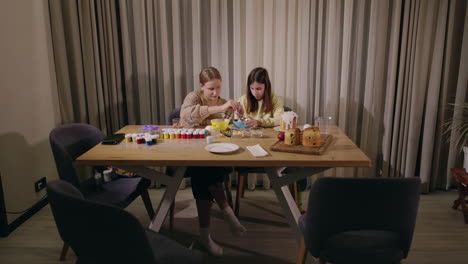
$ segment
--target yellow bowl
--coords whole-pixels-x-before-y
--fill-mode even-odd
[[[221,130],[222,131],[226,130],[227,129],[230,122],[230,119],[213,119],[212,121],[211,119],[212,128]]]

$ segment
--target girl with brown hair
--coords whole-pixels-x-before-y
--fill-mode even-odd
[[[247,79],[246,93],[239,98],[239,101],[243,108],[243,111],[247,117],[246,125],[256,127],[273,127],[279,125],[281,116],[284,112],[283,103],[281,98],[273,93],[268,73],[266,69],[261,67],[257,67],[251,71]],[[239,117],[243,117],[240,113]]]
[[[208,250],[212,255],[221,256],[224,250],[212,239],[209,231],[211,206],[213,200],[217,203],[230,227],[231,232],[237,235],[241,235],[246,232],[245,227],[241,225],[227,201],[223,187],[223,183],[225,176],[233,169],[230,167],[188,167],[187,174],[191,177],[192,189],[193,194],[196,200],[197,210],[199,218],[200,236],[200,244]],[[222,81],[219,71],[213,67],[207,67],[201,71],[199,77],[201,90],[192,92],[187,95],[181,108],[181,121],[184,126],[191,126],[208,125],[212,119],[223,118],[222,113],[226,113],[236,111],[243,114],[243,109],[239,103],[233,100],[226,100],[220,97]]]

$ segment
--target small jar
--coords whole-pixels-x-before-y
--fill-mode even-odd
[[[145,138],[146,145],[150,146],[154,143],[153,142],[152,136],[149,136]]]
[[[251,128],[250,131],[252,137],[263,137],[263,128],[259,127],[254,127],[256,128]]]
[[[193,136],[193,132],[194,130],[193,129],[189,129],[187,132],[187,139],[191,139]]]
[[[205,129],[201,129],[199,132],[199,138],[204,139],[205,137],[206,130]]]
[[[233,138],[243,138],[244,136],[244,130],[242,129],[231,129],[232,137]]]
[[[193,133],[193,137],[194,139],[198,139],[199,137],[199,129],[196,129]]]
[[[139,144],[144,144],[145,143],[145,139],[143,137],[139,136],[136,138],[136,143]]]
[[[220,130],[218,129],[211,129],[210,133],[211,135],[211,136],[215,137],[219,137],[220,135]]]

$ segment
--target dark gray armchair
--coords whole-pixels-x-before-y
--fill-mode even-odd
[[[201,257],[174,241],[148,229],[144,228],[134,216],[118,207],[90,201],[84,198],[80,191],[66,181],[56,180],[48,183],[47,190],[49,200],[59,233],[63,240],[71,246],[78,258],[77,263],[137,263],[141,264],[168,263],[201,263]]]
[[[141,177],[120,177],[108,183],[104,183],[101,190],[96,190],[93,177],[88,180],[80,182],[76,173],[73,162],[78,157],[102,141],[104,135],[100,130],[93,126],[86,124],[76,124],[68,124],[60,126],[52,130],[49,136],[51,146],[56,165],[58,172],[59,178],[71,184],[79,190],[86,199],[97,202],[125,208],[139,196],[141,196],[147,211],[151,220],[154,216],[154,210],[147,190],[150,184],[150,181]],[[64,245],[60,259],[64,260],[68,247],[65,243]]]
[[[181,108],[180,107],[178,108],[174,108],[170,113],[167,118],[166,123],[168,125],[172,125],[172,119],[175,118],[180,118],[180,112]]]
[[[414,231],[420,193],[420,178],[321,178],[314,183],[310,192],[307,214],[300,216],[299,225],[304,238],[298,258],[298,263],[304,263],[307,249],[314,257],[319,258],[321,263],[347,264],[354,263],[364,264],[368,263],[391,264],[398,263],[408,255]]]

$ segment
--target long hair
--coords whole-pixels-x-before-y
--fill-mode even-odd
[[[217,79],[222,80],[221,76],[219,72],[216,68],[210,66],[205,68],[200,72],[199,77],[200,84],[205,85],[205,83],[206,83],[214,79]]]
[[[263,98],[262,112],[267,113],[272,112],[273,108],[271,83],[269,77],[268,73],[266,69],[261,67],[257,67],[251,71],[247,79],[246,95],[247,99],[247,105],[246,110],[248,113],[257,111],[259,105],[257,100],[250,91],[250,85],[255,82],[261,83],[265,85],[265,89],[264,93]]]

